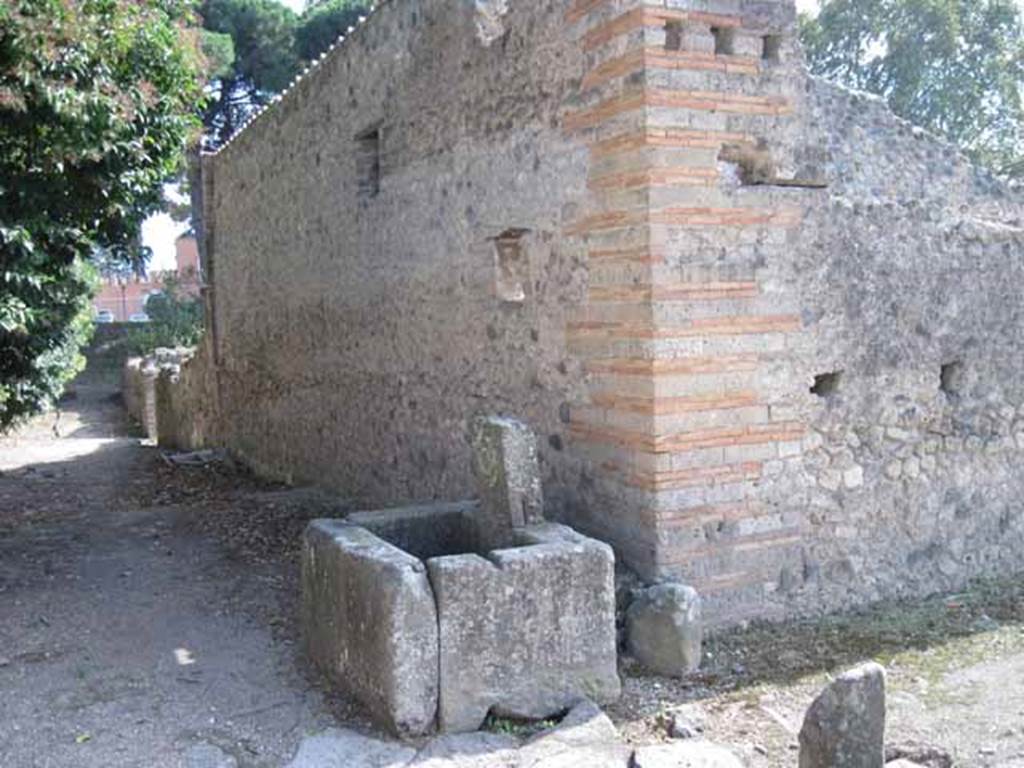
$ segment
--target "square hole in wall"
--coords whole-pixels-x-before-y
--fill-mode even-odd
[[[665,34],[665,50],[679,51],[682,50],[683,32],[683,22],[676,20],[670,20],[665,22],[664,30]]]
[[[762,39],[762,60],[768,63],[779,63],[781,59],[782,35],[765,35]]]
[[[523,240],[529,230],[518,228],[509,228],[494,238],[496,272],[495,281],[495,293],[501,301],[509,303],[521,303],[525,301],[527,287],[529,283],[529,263]]]
[[[838,392],[839,387],[842,375],[842,371],[835,371],[826,373],[819,374],[814,377],[814,383],[810,390],[811,393],[819,397],[826,398],[832,396]]]
[[[714,53],[717,55],[733,55],[735,50],[735,29],[727,27],[711,27],[711,33],[714,39]]]
[[[365,199],[375,197],[380,193],[381,170],[381,128],[377,126],[356,136],[356,165],[358,181],[358,196]]]
[[[953,397],[959,396],[963,391],[965,383],[965,376],[966,372],[963,363],[959,361],[953,361],[948,363],[943,364],[940,369],[940,390],[948,396]]]

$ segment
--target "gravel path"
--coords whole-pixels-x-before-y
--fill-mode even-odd
[[[336,764],[309,758],[325,738],[310,736],[343,723],[366,733],[368,725],[349,701],[322,694],[315,680],[306,679],[296,648],[297,558],[300,533],[310,517],[344,515],[346,503],[311,492],[267,485],[224,463],[183,469],[132,435],[116,397],[116,379],[101,370],[82,379],[60,414],[38,419],[0,442],[0,768],[142,768],[279,768],[302,749],[303,765]],[[872,657],[886,665],[889,678],[888,744],[924,743],[950,753],[956,765],[1024,768],[1024,578],[1009,578],[931,600],[878,606],[844,616],[779,625],[756,626],[709,640],[701,674],[681,681],[650,677],[628,660],[623,664],[624,697],[608,711],[629,744],[667,741],[667,726],[676,710],[703,727],[706,736],[735,748],[750,768],[779,768],[796,765],[795,738],[804,710],[831,674]]]
[[[204,516],[200,495],[167,487],[167,470],[157,451],[131,436],[110,386],[85,380],[60,417],[40,418],[0,445],[0,765],[22,768],[148,766],[207,768],[226,766],[280,766],[288,761],[305,734],[335,724],[331,706],[299,672],[289,616],[279,608],[294,602],[287,596],[294,562],[268,559],[263,565],[230,558],[218,537],[196,535],[196,519]]]

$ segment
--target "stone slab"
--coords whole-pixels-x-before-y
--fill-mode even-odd
[[[642,747],[636,750],[631,768],[744,768],[744,764],[737,755],[725,747],[702,740],[689,740],[670,744]]]
[[[632,749],[623,744],[613,723],[593,702],[586,700],[574,706],[562,721],[554,728],[538,735],[526,743],[519,752],[519,764],[520,768],[619,768],[628,768],[632,754]]]
[[[424,734],[434,726],[438,687],[438,627],[433,595],[423,562],[390,544],[365,529],[336,520],[314,520],[306,529],[302,567],[302,616],[305,649],[312,662],[346,691],[363,703],[379,723],[398,735]]]
[[[285,768],[405,768],[415,756],[415,750],[407,746],[369,737],[347,729],[333,728],[303,739],[295,756]]]
[[[535,435],[527,426],[513,419],[493,416],[475,418],[471,426],[472,466],[480,498],[481,548],[486,550],[509,546],[513,538],[513,530],[543,521],[543,498],[537,454]]]
[[[541,524],[522,529],[517,535],[518,548],[492,551],[486,558],[473,554],[430,559],[427,564],[437,604],[440,639],[440,686],[438,710],[439,727],[445,731],[469,731],[477,729],[490,711],[510,717],[541,718],[554,715],[586,697],[602,703],[617,699],[621,685],[617,674],[613,576],[614,558],[610,547],[557,524]]]
[[[484,732],[476,732],[464,734],[445,734],[434,739],[420,751],[410,765],[410,768],[518,768],[519,764],[518,754],[519,740],[509,735]]]

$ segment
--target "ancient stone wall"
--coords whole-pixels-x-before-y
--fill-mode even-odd
[[[226,445],[268,475],[326,484],[375,504],[470,495],[467,423],[481,412],[515,415],[539,432],[548,512],[614,544],[619,555],[648,579],[683,579],[701,590],[713,622],[831,607],[904,591],[920,593],[958,584],[971,575],[1021,566],[1017,448],[1020,359],[1021,198],[968,165],[954,150],[893,118],[879,102],[809,78],[799,57],[792,0],[557,0],[541,3],[391,0],[220,153],[204,159],[202,239],[211,307],[206,348],[180,374],[203,398],[203,440]]]
[[[373,16],[223,151],[204,160],[204,242],[212,291],[210,364],[217,370],[218,438],[265,473],[297,481],[323,482],[374,504],[466,496],[471,493],[467,425],[477,412],[503,412],[525,418],[542,436],[550,500],[563,507],[579,471],[567,457],[569,403],[580,400],[584,375],[580,362],[565,351],[566,318],[586,299],[586,255],[579,241],[561,232],[585,193],[587,148],[562,133],[560,116],[582,69],[582,50],[564,31],[564,4],[523,5],[481,15],[471,1],[396,2],[382,4]]]

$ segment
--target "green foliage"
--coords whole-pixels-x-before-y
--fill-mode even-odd
[[[973,158],[1005,173],[1023,172],[1024,144],[1024,20],[1015,0],[823,0],[818,17],[801,16],[801,34],[811,71],[852,87],[881,95],[897,115],[946,137],[964,148]]]
[[[298,70],[299,62],[293,51],[293,42],[297,20],[296,14],[276,0],[206,0],[201,7],[205,30],[229,36],[233,43],[234,57],[231,76],[246,81],[259,91],[274,92],[283,89]]]
[[[176,279],[168,278],[165,282],[162,294],[151,296],[146,304],[146,310],[151,322],[130,331],[128,343],[133,352],[137,354],[147,354],[160,347],[193,346],[197,344],[203,330],[203,303],[199,297],[189,295],[184,292]]]
[[[42,262],[34,269],[5,269],[0,275],[0,432],[49,406],[60,394],[67,383],[83,369],[85,361],[80,349],[89,341],[93,329],[91,299],[96,282],[94,269],[83,260],[76,258],[70,265]]]
[[[198,126],[193,113],[201,94],[198,78],[199,57],[189,39],[190,4],[184,0],[7,0],[0,8],[0,431],[57,398],[65,382],[81,366],[80,347],[91,329],[89,301],[95,286],[94,270],[86,264],[96,247],[103,247],[113,260],[130,260],[137,251],[142,219],[162,207],[161,183],[179,170],[183,147]]]
[[[368,11],[369,3],[356,0],[330,0],[310,5],[300,17],[276,0],[203,0],[201,11],[204,21],[204,51],[210,63],[209,70],[216,79],[212,89],[214,96],[203,116],[208,145],[214,148],[226,142],[253,111],[287,86],[304,64],[318,57],[342,33]],[[223,37],[231,41],[230,49]]]
[[[230,76],[232,73],[236,56],[233,39],[230,34],[214,32],[203,29],[201,36],[201,49],[207,62],[206,75],[212,79],[218,79]]]
[[[219,75],[214,88],[215,97],[202,117],[213,147],[223,143],[233,134],[253,109],[266,102],[269,96],[284,88],[298,70],[300,63],[294,52],[294,39],[297,17],[291,10],[275,0],[204,0],[201,9],[205,31],[218,37],[205,40],[208,49],[212,45],[220,46],[217,51]],[[231,41],[230,58],[225,58],[228,53],[224,38]]]
[[[303,59],[308,61],[316,58],[350,27],[355,25],[360,17],[367,14],[366,4],[351,0],[327,0],[308,7],[301,16],[296,32],[295,44],[298,55]]]

